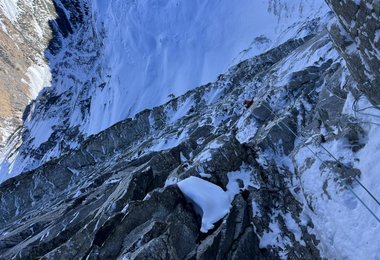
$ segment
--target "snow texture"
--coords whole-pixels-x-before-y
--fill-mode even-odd
[[[37,98],[38,95],[41,90],[45,87],[47,87],[51,85],[51,75],[50,70],[47,64],[42,63],[41,65],[34,64],[28,68],[26,76],[27,75],[28,76],[30,81],[28,85],[29,85],[30,89],[30,98],[33,99]]]
[[[20,11],[17,5],[18,0],[0,0],[0,8],[3,14],[13,23],[15,23],[19,14]]]
[[[206,233],[214,227],[214,223],[218,221],[229,213],[232,201],[237,194],[242,190],[248,189],[249,186],[259,188],[257,182],[252,180],[253,170],[248,166],[243,164],[239,170],[227,174],[228,178],[227,191],[223,191],[223,189],[212,183],[197,177],[192,176],[179,182],[174,178],[167,181],[166,186],[176,183],[183,194],[193,205],[196,212],[202,216],[202,221],[201,232]],[[205,173],[201,173],[201,176],[205,178],[211,178],[212,175]],[[244,187],[239,187],[238,180],[242,181]],[[214,142],[211,146],[215,144]]]
[[[107,68],[110,77],[105,88],[93,94],[91,112],[90,126],[88,130],[90,134],[96,133],[128,116],[132,116],[140,111],[166,102],[170,94],[177,96],[197,86],[213,81],[228,68],[246,58],[259,54],[293,37],[303,37],[306,33],[299,28],[309,21],[327,12],[327,7],[323,0],[261,1],[244,0],[237,4],[231,1],[179,1],[175,0],[163,1],[146,0],[137,2],[120,0],[112,1],[96,0],[93,4],[92,9],[97,32],[105,31],[103,68]],[[94,118],[102,118],[106,112],[107,121],[99,121]]]
[[[379,259],[379,244],[373,241],[378,241],[380,225],[373,216],[350,191],[332,180],[338,176],[329,170],[321,170],[321,162],[305,147],[297,153],[296,160],[301,165],[305,165],[309,159],[314,157],[315,161],[310,168],[303,173],[301,183],[305,194],[309,194],[312,201],[313,211],[305,207],[304,211],[312,220],[315,226],[313,231],[321,242],[319,247],[328,259]],[[358,104],[358,108],[367,108],[364,113],[356,113],[351,109],[355,98],[349,93],[342,113],[356,117],[362,124],[368,135],[364,141],[365,145],[359,152],[353,153],[346,141],[341,139],[330,142],[324,145],[334,156],[347,165],[351,165],[361,171],[360,181],[376,198],[380,198],[380,189],[376,170],[380,168],[379,153],[380,141],[379,135],[380,127],[380,115],[379,110],[375,108],[363,97]],[[380,206],[354,181],[353,190],[376,215],[380,217]],[[328,162],[332,158],[319,147],[310,146],[313,151],[317,152],[319,157]]]
[[[197,177],[192,176],[188,178],[177,183],[178,187],[187,199],[193,204],[194,208],[198,214],[202,216],[201,232],[206,233],[214,227],[214,223],[218,221],[222,218],[229,213],[231,200],[228,194],[221,188],[213,183],[209,182]]]

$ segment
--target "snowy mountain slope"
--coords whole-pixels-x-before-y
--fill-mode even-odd
[[[102,1],[82,1],[75,4],[65,1],[55,1],[55,5],[60,16],[54,23],[54,36],[47,53],[52,74],[52,88],[46,89],[41,93],[39,99],[30,106],[22,131],[10,141],[2,156],[0,179],[5,179],[37,166],[75,147],[88,135],[97,133],[117,122],[142,110],[166,102],[171,94],[177,95],[197,86],[213,80],[231,65],[245,58],[262,52],[291,38],[304,36],[313,31],[319,31],[326,21],[321,19],[327,14],[327,7],[324,1],[259,1],[245,0],[238,5],[230,1],[128,1]]]
[[[364,118],[352,118],[352,95],[348,91],[355,83],[326,31],[300,40],[292,40],[262,55],[245,61],[231,68],[215,82],[195,89],[158,107],[140,112],[133,118],[125,120],[82,142],[79,148],[32,171],[24,173],[0,184],[1,210],[4,214],[0,218],[1,227],[0,252],[1,257],[20,259],[27,257],[64,258],[149,259],[202,259],[206,258],[235,259],[319,259],[325,257],[331,259],[376,259],[379,247],[376,241],[380,226],[369,212],[345,188],[356,175],[377,197],[376,177],[367,165],[377,169],[376,158],[367,156],[378,144],[376,137],[377,127],[361,123]],[[211,220],[215,227],[202,234],[202,220],[175,184],[193,175],[218,186],[234,198],[226,216],[224,205],[218,217],[221,221]],[[380,211],[363,192],[360,186],[354,183],[351,188],[380,216]],[[321,143],[348,167],[345,172],[321,147]],[[242,100],[253,97],[255,102],[248,110],[242,104]],[[186,187],[185,196],[195,196],[196,190]],[[200,194],[207,200],[207,191]],[[307,147],[319,156],[314,155]]]
[[[380,42],[376,40],[375,34],[380,28],[380,18],[378,14],[380,3],[376,1],[372,2],[347,0],[340,3],[333,1],[327,1],[336,15],[329,28],[330,34],[335,46],[345,61],[346,68],[340,83],[344,90],[349,91],[348,95],[336,92],[325,93],[326,99],[335,99],[335,106],[326,106],[325,111],[321,116],[321,132],[325,138],[324,146],[338,159],[340,163],[327,154],[325,149],[318,143],[313,147],[313,151],[334,168],[332,172],[326,171],[326,162],[324,166],[314,159],[315,155],[303,148],[299,151],[298,155],[301,160],[299,164],[300,172],[313,176],[319,170],[323,181],[318,183],[314,179],[305,181],[305,177],[301,178],[304,189],[310,191],[309,197],[305,197],[307,203],[311,205],[316,213],[313,219],[322,240],[335,244],[335,248],[345,248],[339,256],[328,244],[323,246],[323,250],[329,258],[364,259],[378,259],[379,246],[373,242],[380,229],[379,217],[380,213],[379,205],[380,191],[376,174],[380,166],[377,158],[379,141],[379,109],[378,105],[380,94],[380,89],[377,84],[380,75],[379,66],[380,58],[379,54]],[[336,178],[340,179],[348,178],[353,184],[353,192],[349,191],[342,182],[335,183]],[[332,120],[336,111],[341,112],[340,119]],[[343,134],[343,139],[335,138],[339,133]],[[356,196],[360,198],[365,204],[361,203]],[[318,201],[322,195],[325,199]],[[343,122],[345,117],[349,122]],[[321,187],[325,192],[320,193]],[[353,240],[354,245],[350,244]]]
[[[155,48],[148,31],[143,38],[129,36],[122,42],[106,29],[125,18],[133,24],[155,17],[148,12],[126,18],[114,15],[120,10],[146,11],[148,1],[135,2],[113,1],[113,6],[104,1],[91,2],[56,1],[56,8],[61,17],[53,23],[55,37],[50,45],[48,54],[53,70],[53,87],[45,89],[31,105],[23,128],[10,141],[8,159],[3,162],[1,171],[21,174],[4,181],[0,186],[0,258],[11,259],[39,258],[128,259],[335,259],[377,259],[380,248],[378,243],[380,207],[369,194],[380,199],[380,191],[377,178],[379,143],[379,109],[376,105],[380,90],[375,84],[380,73],[376,70],[379,60],[376,33],[380,20],[376,12],[380,7],[377,3],[367,4],[363,1],[345,0],[344,5],[328,0],[335,14],[327,31],[322,25],[326,21],[314,20],[304,27],[302,39],[293,38],[298,25],[278,35],[288,34],[291,39],[278,46],[275,40],[267,41],[262,37],[236,59],[237,65],[229,68],[213,82],[191,90],[158,106],[144,110],[101,131],[121,114],[130,112],[113,108],[111,103],[125,91],[113,77],[122,77],[122,69],[114,66],[128,67],[126,53],[111,54],[130,44],[150,51],[149,62],[155,59]],[[289,4],[298,2],[267,1],[270,11],[278,19],[291,19],[281,10],[292,10]],[[160,1],[163,10],[175,10],[174,0]],[[239,60],[269,47],[269,51],[241,62]],[[190,67],[185,62],[175,64],[180,74],[182,65],[191,71],[200,69]],[[184,49],[183,57],[196,63],[197,57],[189,56]],[[245,99],[253,99],[253,105],[247,108],[242,104]],[[170,74],[164,73],[154,78],[164,80]],[[151,91],[144,88],[136,90],[141,94]],[[106,104],[99,110],[99,99]],[[208,3],[193,1],[194,6]],[[229,50],[219,47],[227,56]],[[121,91],[110,92],[112,86]],[[207,37],[201,40],[207,47]],[[92,130],[99,133],[89,136]],[[281,30],[277,25],[272,31]]]
[[[327,13],[327,7],[323,1],[257,1],[245,0],[238,4],[230,1],[141,1],[137,2],[119,0],[109,4],[103,1],[96,1],[93,11],[97,28],[104,28],[106,36],[104,40],[106,63],[110,71],[110,78],[105,87],[110,93],[103,93],[99,89],[95,94],[95,104],[104,103],[108,100],[113,99],[112,104],[105,104],[105,108],[110,116],[110,122],[105,122],[107,126],[144,109],[166,102],[169,94],[179,95],[196,86],[212,81],[234,63],[238,63],[242,58],[257,54],[294,37],[304,37],[305,33],[299,33],[302,23],[310,22],[313,18],[320,18]],[[102,113],[100,106],[91,109],[92,114]],[[257,37],[263,41],[263,46],[258,46]],[[240,53],[248,48],[252,48],[248,53]],[[124,97],[128,95],[130,102],[125,102]],[[99,131],[95,127],[89,133]]]
[[[0,3],[0,8],[4,16],[5,15],[11,22],[15,23],[20,12],[19,8],[17,5],[17,0],[11,0],[9,1],[5,0],[1,0]]]
[[[306,236],[307,231],[299,231],[305,235],[300,243],[293,239],[291,230],[295,228],[302,229],[297,224],[299,213],[285,211],[285,205],[299,209],[299,205],[292,195],[287,192],[276,194],[272,193],[278,185],[258,174],[262,170],[254,158],[259,151],[249,144],[240,144],[235,138],[235,133],[239,133],[248,125],[246,120],[254,120],[253,114],[259,115],[255,109],[260,109],[260,97],[275,91],[272,104],[290,106],[294,100],[287,100],[283,94],[286,90],[281,86],[270,87],[267,80],[273,72],[275,82],[287,82],[288,75],[277,76],[277,63],[281,60],[295,55],[304,44],[306,52],[312,42],[306,44],[305,40],[292,41],[266,54],[245,62],[231,69],[216,82],[193,90],[161,106],[137,114],[135,118],[123,121],[83,142],[81,148],[35,170],[4,182],[0,188],[4,199],[10,193],[17,194],[13,200],[0,204],[3,214],[0,218],[3,227],[4,240],[0,240],[0,256],[18,258],[44,256],[48,258],[65,257],[98,257],[110,259],[125,257],[135,259],[154,258],[158,255],[165,255],[167,259],[183,259],[187,257],[207,257],[207,254],[244,258],[244,251],[249,256],[276,257],[287,254],[301,254],[310,258],[318,257],[319,253],[314,244],[314,235]],[[238,194],[223,225],[219,222],[210,234],[201,234],[198,219],[173,183],[192,175],[202,176],[224,188],[235,189],[235,194],[239,193],[240,179],[252,179],[245,182],[248,195]],[[275,219],[285,217],[294,226],[280,227],[293,243],[284,248],[281,244],[269,245],[259,243],[259,237],[265,241],[266,234],[271,232],[270,223],[271,215]],[[247,110],[239,103],[244,97],[257,96],[257,106]],[[259,205],[260,214],[252,215],[251,200],[256,199],[272,198]],[[27,227],[35,227],[28,238],[15,236]],[[256,121],[260,128],[272,127],[272,116],[266,121]],[[323,72],[332,64],[329,60],[316,64]],[[13,229],[13,222],[25,217],[26,222],[21,220],[18,231]],[[120,234],[130,234],[120,241]],[[68,204],[62,203],[61,196],[66,198]],[[273,177],[279,173],[267,171]],[[287,196],[287,201],[280,201],[283,196]],[[222,237],[219,246],[216,237]],[[319,60],[310,60],[311,65]],[[309,69],[301,66],[296,69]],[[9,245],[4,241],[12,241]]]

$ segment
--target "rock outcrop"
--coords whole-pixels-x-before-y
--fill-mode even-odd
[[[260,259],[287,256],[291,258],[319,258],[318,238],[307,230],[313,223],[301,223],[302,206],[295,193],[289,190],[288,182],[293,179],[291,168],[280,167],[273,156],[286,156],[295,150],[295,137],[291,132],[297,132],[314,119],[314,111],[318,109],[313,100],[318,100],[323,82],[331,82],[339,76],[339,65],[331,66],[339,56],[330,54],[331,58],[319,59],[304,67],[282,71],[283,64],[292,61],[310,51],[317,51],[329,42],[326,32],[322,32],[317,35],[290,41],[262,55],[246,61],[232,68],[216,82],[196,89],[159,107],[139,113],[135,118],[123,121],[83,142],[79,148],[32,171],[20,175],[1,184],[0,189],[2,199],[0,220],[3,234],[0,244],[0,253],[3,257],[20,259],[41,257],[50,258],[63,257],[67,258],[112,259],[125,257],[132,259],[208,259],[212,257],[219,259]],[[177,181],[189,176],[199,176],[207,179],[227,190],[232,185],[240,185],[241,192],[236,195],[229,214],[206,234],[200,232],[200,219],[175,185]],[[258,100],[246,112],[241,102],[245,96],[251,96]],[[266,234],[273,232],[274,222],[279,228],[277,240],[264,242]],[[251,182],[247,183],[242,177],[232,178],[235,171],[245,171]],[[301,233],[295,235],[288,221],[293,221]],[[305,107],[305,102],[310,102],[309,107]],[[285,83],[282,78],[290,78]]]
[[[356,1],[352,0],[336,1],[326,0],[336,15],[336,23],[331,25],[330,32],[336,46],[346,61],[352,75],[358,83],[357,87],[374,105],[380,105],[380,26],[380,3],[377,1]]]

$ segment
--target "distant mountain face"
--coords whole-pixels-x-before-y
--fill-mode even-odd
[[[169,100],[169,96],[181,94],[190,89],[213,80],[230,66],[244,59],[263,52],[293,37],[303,37],[311,32],[320,30],[327,8],[323,0],[313,1],[261,1],[245,0],[238,4],[228,1],[180,1],[176,0],[160,1],[80,1],[74,2],[57,0],[53,2],[58,18],[50,22],[53,37],[45,54],[52,74],[51,88],[46,88],[40,95],[26,110],[23,128],[9,140],[6,149],[3,149],[1,172],[1,179],[7,178],[24,170],[31,169],[50,159],[58,156],[64,151],[77,147],[80,142],[89,135],[97,133],[113,124],[146,108],[161,104]],[[12,16],[16,26],[21,16],[16,13]],[[33,77],[41,83],[46,73]],[[22,1],[18,1],[17,6],[22,5]],[[24,106],[29,99],[25,99]]]
[[[128,116],[132,116],[142,110],[168,101],[170,94],[179,95],[192,88],[212,81],[229,67],[244,59],[263,52],[293,37],[303,37],[320,24],[312,19],[323,17],[327,11],[327,7],[323,1],[278,1],[244,0],[237,4],[230,1],[181,1],[175,0],[155,1],[151,0],[139,1],[127,1],[117,0],[112,2],[99,0],[92,3],[93,18],[97,32],[105,32],[101,43],[104,44],[102,66],[107,72],[103,87],[92,93],[91,117],[105,112],[110,116],[101,122],[89,120],[87,132],[94,133]]]
[[[0,7],[0,99],[0,152],[8,139],[22,123],[22,116],[27,105],[31,100],[37,97],[39,91],[44,87],[50,85],[49,79],[50,74],[46,59],[44,57],[44,52],[48,45],[51,34],[48,22],[50,19],[54,19],[55,15],[54,7],[52,2],[48,0],[32,1],[0,0]]]

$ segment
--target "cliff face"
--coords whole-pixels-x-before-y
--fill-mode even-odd
[[[86,2],[56,1],[56,10],[60,16],[52,25],[54,38],[49,47],[48,57],[52,63],[53,87],[44,90],[37,101],[31,105],[22,135],[19,162],[21,174],[4,181],[0,186],[0,258],[11,259],[39,258],[48,259],[320,259],[376,259],[380,250],[377,240],[380,229],[376,216],[380,216],[380,209],[368,192],[376,198],[380,196],[376,170],[380,168],[379,110],[369,103],[377,102],[361,86],[360,76],[377,77],[374,64],[378,47],[358,49],[355,54],[345,51],[347,46],[338,40],[337,33],[344,34],[342,15],[347,11],[330,2],[337,18],[328,32],[320,18],[295,27],[304,33],[303,37],[291,37],[281,44],[267,45],[267,51],[237,63],[211,83],[198,87],[153,108],[146,109],[91,136],[78,126],[108,113],[93,113],[94,108],[107,107],[88,98],[113,88],[106,79],[113,78],[103,66],[113,38],[107,35],[104,16],[95,18],[94,9]],[[221,198],[212,193],[216,189],[225,199],[223,207],[213,209],[218,218],[212,221],[213,227],[200,231],[208,209],[200,201],[219,206]],[[278,15],[291,7],[282,1],[269,1],[270,10]],[[209,184],[188,186],[186,194],[182,188],[190,177],[200,177]],[[370,51],[372,65],[357,65],[353,60]],[[96,1],[97,8],[115,15],[115,9],[102,8],[108,2]],[[120,9],[132,6],[136,2],[114,1]],[[253,99],[251,107],[245,107],[242,101]],[[351,30],[364,24],[353,22]],[[366,26],[367,34],[372,36],[371,27]],[[103,101],[113,101],[106,93]],[[110,23],[120,21],[114,16]]]
[[[22,126],[22,117],[25,110],[30,101],[37,97],[39,91],[44,87],[49,85],[49,70],[46,59],[44,57],[44,52],[51,37],[51,33],[48,21],[54,18],[55,11],[51,1],[0,1],[0,39],[1,43],[0,50],[0,139],[0,150],[1,152],[8,139],[15,131],[18,128]]]
[[[336,1],[328,1],[327,2],[336,14],[336,22],[331,25],[330,32],[336,46],[346,61],[347,65],[358,84],[357,87],[366,97],[370,99],[373,104],[380,105],[380,25],[380,3],[377,1],[356,1],[352,0]]]

